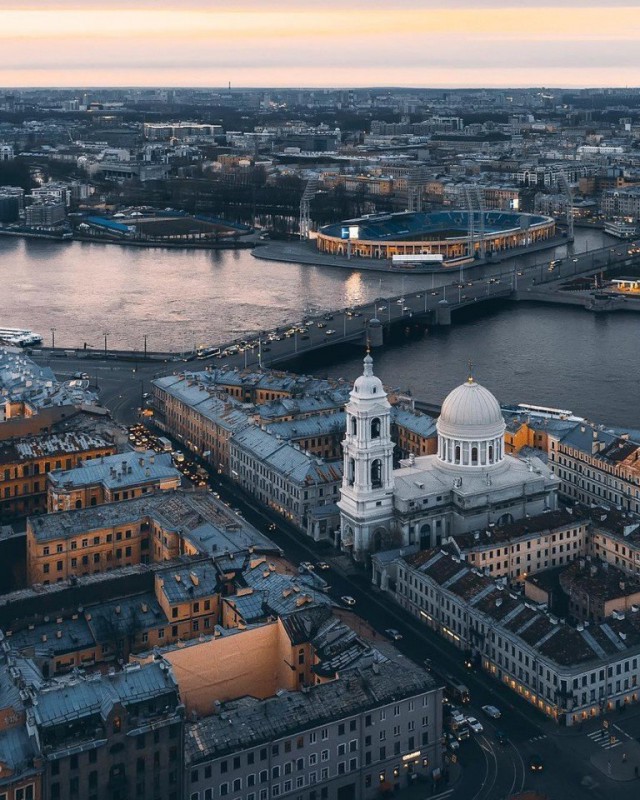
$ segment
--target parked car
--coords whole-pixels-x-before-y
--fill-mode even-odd
[[[306,562],[301,562],[299,566],[299,572],[312,571],[316,568],[314,566],[311,562],[305,561]]]
[[[328,562],[321,561],[317,563],[317,568],[321,570],[325,570],[330,569],[330,564],[326,563]]]
[[[403,638],[401,633],[395,629],[389,628],[384,631],[387,636],[391,639],[395,641],[401,640]]]
[[[501,711],[496,707],[492,705],[484,705],[481,709],[485,715],[493,719],[497,719],[502,716]]]

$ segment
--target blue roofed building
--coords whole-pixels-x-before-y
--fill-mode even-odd
[[[72,469],[51,471],[47,477],[47,503],[49,513],[83,508],[130,499],[158,491],[178,489],[181,483],[181,473],[174,467],[170,453],[141,452],[126,452],[87,461]]]
[[[43,796],[51,799],[73,797],[126,800],[131,797],[177,800],[181,797],[183,774],[183,711],[175,679],[168,663],[161,661],[142,666],[136,663],[126,665],[122,671],[104,675],[96,673],[88,677],[75,676],[50,682],[37,694],[37,701],[27,712],[32,725],[36,728],[44,763]]]
[[[330,537],[338,523],[338,516],[324,520],[324,528],[316,530],[310,526],[310,512],[317,507],[328,506],[336,502],[342,477],[342,464],[338,462],[325,463],[321,458],[306,453],[296,445],[287,442],[255,425],[250,425],[236,432],[230,441],[231,477],[259,500],[282,515],[310,535],[316,534],[318,539]]]

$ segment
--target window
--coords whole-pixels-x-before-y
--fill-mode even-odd
[[[379,459],[375,459],[371,464],[371,484],[372,488],[382,488],[382,461]]]

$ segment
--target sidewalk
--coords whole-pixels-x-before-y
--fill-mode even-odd
[[[577,724],[567,727],[560,726],[550,719],[541,720],[538,724],[541,729],[549,736],[564,737],[578,737],[603,728],[603,721],[608,721],[610,726],[640,717],[640,704],[636,705],[628,706],[624,712],[614,711],[594,717]]]
[[[454,793],[455,788],[462,776],[462,767],[457,763],[447,765],[448,775],[448,779],[443,778],[434,783],[431,779],[416,781],[410,786],[393,793],[391,797],[398,800],[445,800]]]

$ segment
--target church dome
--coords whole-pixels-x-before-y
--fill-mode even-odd
[[[504,434],[506,427],[499,404],[493,394],[470,377],[466,382],[452,391],[445,399],[437,422],[438,438],[438,456],[441,461],[451,466],[460,467],[486,468],[501,463],[504,457]]]
[[[475,436],[482,433],[483,429],[487,429],[487,433],[491,435],[496,427],[504,429],[504,419],[498,402],[491,392],[476,382],[470,377],[466,382],[452,391],[446,398],[442,406],[439,422],[439,427],[446,427],[450,436],[452,432],[463,434],[469,433]]]
[[[356,379],[351,395],[352,399],[358,399],[362,400],[373,399],[381,399],[387,396],[381,380],[373,374],[373,359],[368,353],[363,362],[364,365],[363,374]]]

